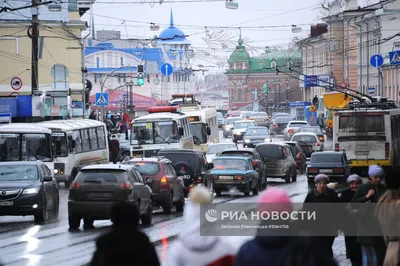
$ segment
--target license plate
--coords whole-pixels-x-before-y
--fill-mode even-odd
[[[4,202],[0,202],[0,206],[13,206],[13,202],[11,201],[2,201]]]
[[[106,197],[110,197],[110,193],[90,193],[90,196],[93,197],[103,197],[101,198]]]
[[[320,169],[319,172],[322,173],[331,173],[334,171],[331,169]]]
[[[219,179],[226,180],[232,180],[233,178],[233,176],[219,176]]]

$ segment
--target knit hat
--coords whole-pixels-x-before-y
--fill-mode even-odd
[[[194,204],[211,204],[213,200],[213,198],[212,194],[208,189],[203,186],[197,186],[195,189],[190,192],[189,197],[190,201]]]
[[[114,133],[112,136],[111,134],[111,138],[112,140],[117,139],[117,137]]]
[[[327,182],[328,184],[329,180],[329,177],[327,175],[323,174],[319,174],[315,177],[314,182],[315,183],[317,184],[321,182]]]
[[[293,211],[293,206],[292,202],[290,198],[287,194],[285,190],[278,188],[269,188],[263,192],[262,193],[259,198],[259,200],[258,211],[262,212],[264,211],[269,212],[276,211],[281,212],[285,211],[289,212]]]
[[[378,176],[384,176],[385,174],[385,173],[381,166],[377,165],[370,165],[369,168],[368,173],[369,177]]]
[[[354,175],[350,175],[347,180],[348,185],[349,184],[353,182],[362,183],[362,180],[360,176],[356,174],[352,174]]]

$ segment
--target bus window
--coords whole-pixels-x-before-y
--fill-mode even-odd
[[[98,145],[97,138],[96,128],[90,128],[89,131],[90,142],[91,150],[98,149]]]
[[[63,134],[62,132],[60,133],[52,133],[52,141],[54,145],[54,155],[58,157],[64,157],[68,155],[67,142],[66,136],[64,132]]]
[[[73,138],[75,141],[75,152],[78,153],[82,152],[83,151],[82,146],[82,141],[80,133],[80,130],[77,130],[73,132]]]
[[[98,144],[100,149],[105,148],[106,148],[106,142],[104,128],[102,127],[98,127],[97,130]]]
[[[0,160],[3,161],[19,161],[20,159],[19,151],[20,143],[20,135],[18,134],[0,134]]]
[[[81,130],[82,143],[82,147],[84,152],[89,151],[90,151],[90,141],[88,131],[87,129],[81,129],[80,132]]]
[[[52,161],[51,149],[52,143],[50,137],[45,134],[32,134],[26,133],[28,134],[22,134],[22,160],[40,160],[44,162],[48,162]]]

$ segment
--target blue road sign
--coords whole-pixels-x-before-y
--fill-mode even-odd
[[[165,76],[170,76],[173,72],[173,67],[172,65],[168,63],[164,63],[161,67],[160,69],[161,73]]]
[[[377,54],[371,57],[370,62],[371,66],[376,67],[374,68],[379,68],[383,65],[384,61],[384,59],[381,55]]]
[[[376,96],[376,88],[368,88],[368,94],[371,96]]]
[[[109,102],[109,97],[108,93],[104,93],[105,92],[101,93],[96,93],[95,101],[95,105],[98,106],[108,106]]]
[[[304,78],[304,86],[305,88],[310,87],[314,87],[318,86],[318,76],[314,75],[310,76],[305,75]]]
[[[400,63],[400,51],[391,51],[393,52],[389,52],[390,64],[393,65],[399,65]]]

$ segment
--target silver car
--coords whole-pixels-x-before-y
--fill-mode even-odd
[[[217,156],[223,151],[227,149],[237,149],[237,145],[234,143],[218,143],[216,144],[212,144],[208,146],[208,149],[206,154],[206,158],[208,163],[211,163],[216,156]]]
[[[287,125],[284,131],[284,140],[289,141],[290,141],[294,134],[299,132],[300,128],[305,126],[309,126],[309,125],[307,121],[290,121]]]
[[[232,131],[234,124],[235,121],[238,121],[243,119],[239,117],[227,117],[225,123],[222,127],[223,133],[223,137],[226,138],[230,137],[232,135]]]
[[[257,124],[259,126],[264,126],[269,127],[269,118],[266,112],[252,112],[250,115],[250,120],[254,120]]]

